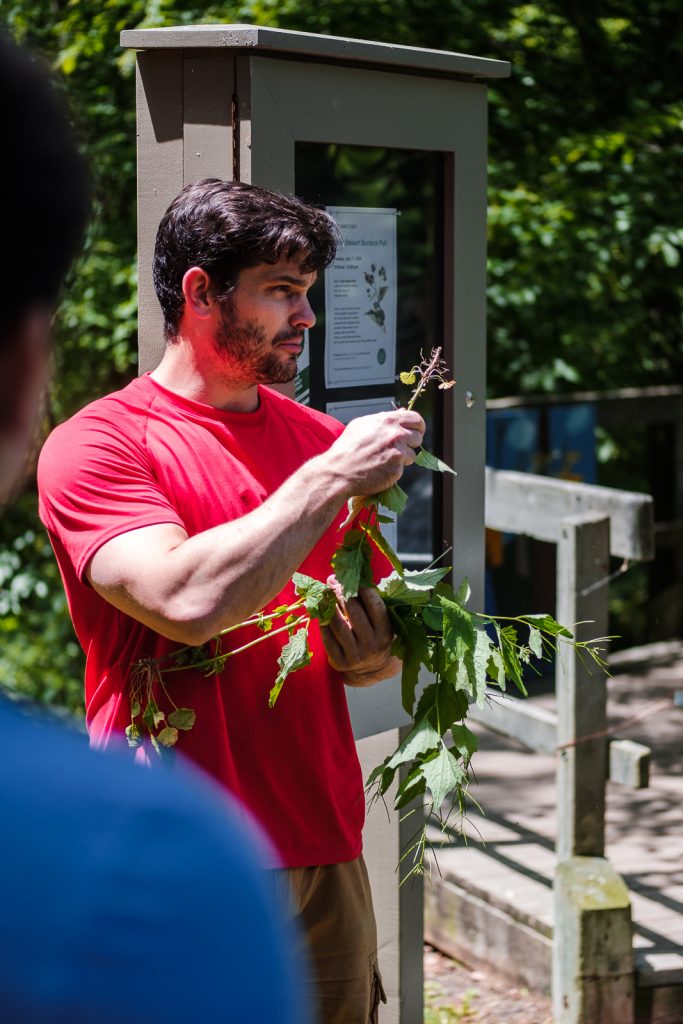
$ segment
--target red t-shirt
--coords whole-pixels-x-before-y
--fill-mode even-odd
[[[85,685],[87,721],[93,745],[104,746],[123,733],[131,718],[127,685],[132,664],[142,656],[159,657],[179,646],[116,609],[93,590],[84,575],[90,560],[103,543],[125,532],[154,524],[176,523],[191,535],[240,517],[257,507],[306,461],[327,448],[344,428],[332,418],[294,402],[267,388],[259,388],[260,405],[254,413],[225,412],[175,395],[145,375],[118,392],[98,400],[55,429],[45,445],[39,463],[40,515],[48,530],[60,568],[75,629],[87,657]],[[316,622],[310,630],[313,663],[288,678],[273,710],[268,708],[268,694],[275,677],[283,637],[275,637],[228,660],[221,675],[208,678],[196,670],[175,673],[168,688],[174,703],[197,711],[194,729],[180,733],[177,747],[245,802],[272,837],[286,867],[343,862],[360,855],[364,808],[363,786],[341,677],[329,667]],[[330,558],[340,539],[338,518],[302,564],[301,571],[324,581],[330,573]],[[273,607],[295,597],[291,584],[273,601]],[[250,634],[243,629],[229,636],[235,646],[247,642]]]

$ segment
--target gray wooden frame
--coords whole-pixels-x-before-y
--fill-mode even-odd
[[[295,190],[294,161],[296,141],[436,151],[445,155],[444,346],[458,383],[446,421],[445,453],[458,472],[456,487],[446,481],[445,522],[452,539],[457,574],[470,577],[474,604],[483,607],[485,414],[486,88],[482,79],[508,76],[508,63],[471,56],[247,26],[232,25],[123,31],[121,45],[137,48],[138,226],[140,309],[140,371],[155,367],[163,351],[161,316],[151,282],[151,260],[157,225],[167,206],[184,185],[205,176],[237,178],[291,194]],[[392,817],[389,827],[382,806],[367,821],[364,842],[377,910],[381,956],[390,1006],[382,1021],[422,1022],[422,886],[397,887],[394,865],[415,826]],[[348,696],[363,769],[380,762],[399,740],[399,727],[406,721],[395,680]],[[464,402],[466,390],[478,397],[473,406]]]

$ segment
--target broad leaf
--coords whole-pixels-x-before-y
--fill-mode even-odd
[[[311,654],[308,644],[308,632],[306,627],[302,627],[299,631],[295,633],[283,647],[278,662],[280,669],[269,695],[269,707],[273,707],[278,697],[287,676],[293,672],[310,664]]]
[[[453,469],[440,459],[422,447],[416,457],[415,464],[427,469],[438,472],[447,472],[457,476],[457,474]]]
[[[305,598],[304,604],[309,616],[320,620],[323,625],[329,623],[334,616],[337,606],[336,598],[333,590],[325,583],[300,573],[295,573],[292,578],[297,594]]]
[[[451,727],[451,732],[455,749],[467,762],[478,749],[478,740],[475,734],[463,724],[456,724]]]
[[[411,761],[418,756],[429,752],[439,747],[441,743],[440,736],[426,719],[416,725],[406,737],[389,760],[387,767],[396,768],[403,764]]]
[[[381,580],[377,588],[386,600],[410,604],[423,604],[429,601],[432,589],[450,572],[449,566],[424,570],[406,570],[402,573],[395,572]]]
[[[396,482],[392,487],[385,490],[374,496],[375,500],[382,506],[399,515],[404,511],[408,498],[406,492]]]
[[[437,812],[445,799],[451,792],[465,781],[467,777],[462,767],[454,756],[447,748],[442,746],[436,758],[424,762],[421,767],[421,773],[431,794],[434,808]]]
[[[407,714],[412,715],[416,689],[421,665],[430,666],[430,644],[423,627],[417,618],[407,617],[398,622],[400,644],[403,648],[401,657],[403,661],[401,680],[402,704]]]
[[[350,530],[344,536],[342,545],[336,549],[332,559],[332,568],[341,587],[345,599],[357,596],[360,586],[373,586],[373,581],[370,563],[370,547],[365,535],[361,530]]]
[[[453,660],[461,661],[468,651],[472,651],[475,645],[473,618],[461,605],[440,595],[439,602],[442,607],[444,616],[443,627],[443,641],[448,661]]]
[[[421,771],[421,763],[402,781],[397,790],[394,805],[395,809],[400,810],[412,802],[416,798],[424,793],[426,788],[426,781]]]

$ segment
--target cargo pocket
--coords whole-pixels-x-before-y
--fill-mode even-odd
[[[370,1014],[368,1024],[379,1024],[379,1008],[380,1002],[386,1004],[387,1000],[376,956],[371,959],[370,965],[371,973],[371,991]]]

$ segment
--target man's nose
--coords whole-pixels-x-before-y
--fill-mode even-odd
[[[316,321],[316,317],[310,304],[306,296],[302,296],[300,301],[291,316],[290,321],[294,327],[312,328]]]

